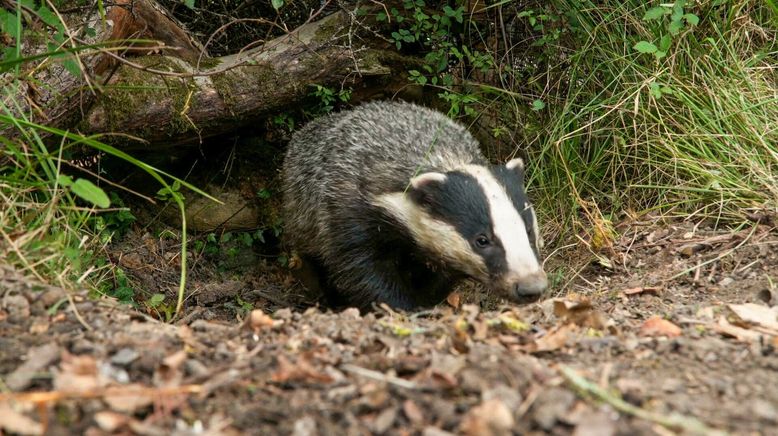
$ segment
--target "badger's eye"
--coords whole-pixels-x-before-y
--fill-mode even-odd
[[[491,242],[490,242],[489,238],[484,235],[480,235],[476,237],[475,242],[476,246],[480,248],[484,248],[490,245]]]

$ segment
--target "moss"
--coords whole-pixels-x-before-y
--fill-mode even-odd
[[[106,121],[106,126],[109,131],[127,131],[127,126],[123,124],[131,117],[128,112],[136,111],[152,102],[159,104],[164,103],[165,99],[159,99],[160,92],[170,99],[169,115],[171,127],[171,131],[180,132],[191,130],[192,126],[187,119],[180,114],[184,107],[189,90],[190,79],[163,77],[132,68],[123,68],[121,74],[121,80],[112,86],[107,88],[103,96],[104,101],[102,106],[105,111]],[[173,62],[157,56],[150,56],[145,58],[138,58],[137,63],[161,70],[170,70],[182,72],[181,68]],[[134,133],[142,137],[153,132],[142,131]]]
[[[322,20],[310,40],[315,43],[323,43],[331,41],[338,32],[344,25],[342,15],[335,14]]]
[[[228,109],[232,109],[235,105],[236,101],[233,91],[233,83],[235,83],[236,75],[234,71],[229,71],[211,76],[210,78],[216,90],[221,97]]]
[[[201,70],[210,69],[217,67],[217,66],[221,65],[222,61],[218,58],[209,58],[205,57],[200,60],[199,64]]]
[[[173,92],[170,94],[172,110],[170,124],[170,133],[184,133],[192,130],[196,130],[196,126],[189,120],[184,112],[187,102],[189,98],[189,111],[193,102],[190,96],[190,90],[192,94],[197,91],[192,79],[175,79],[178,86],[174,86],[169,89]]]

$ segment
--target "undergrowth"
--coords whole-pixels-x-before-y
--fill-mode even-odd
[[[660,215],[712,219],[717,223],[735,224],[775,214],[778,207],[778,48],[776,41],[778,11],[772,2],[677,1],[671,2],[557,0],[526,3],[500,1],[467,11],[463,2],[441,10],[421,0],[405,0],[403,9],[397,7],[379,15],[381,20],[394,19],[396,30],[391,34],[398,47],[426,53],[423,67],[409,71],[409,81],[433,89],[450,104],[449,114],[469,121],[491,135],[482,141],[493,160],[503,160],[517,153],[529,158],[529,187],[547,231],[557,241],[574,234],[587,236],[584,240],[596,249],[611,243],[614,237],[612,221],[652,211]],[[467,18],[486,14],[487,19],[467,21]]]
[[[576,31],[568,34],[564,44],[575,48],[564,71],[565,83],[541,98],[559,103],[548,105],[549,123],[535,146],[528,149],[533,164],[532,183],[545,214],[584,224],[595,242],[597,234],[607,230],[611,213],[656,210],[663,214],[740,222],[765,212],[775,214],[778,202],[778,93],[776,86],[778,55],[775,24],[776,12],[763,2],[699,2],[687,7],[680,0],[672,7],[635,1],[607,2],[596,7],[588,2],[556,0],[551,7],[577,17]]]

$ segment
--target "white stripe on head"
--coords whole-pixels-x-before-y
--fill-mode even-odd
[[[531,246],[524,221],[505,189],[497,180],[487,167],[474,165],[468,165],[463,169],[475,178],[483,191],[487,201],[492,221],[494,235],[501,241],[505,254],[509,274],[523,276],[539,272],[541,268]]]

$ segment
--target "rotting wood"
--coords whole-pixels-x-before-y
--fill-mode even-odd
[[[144,39],[157,41],[165,46],[175,50],[175,56],[193,63],[204,53],[204,48],[189,36],[180,24],[163,8],[158,3],[148,0],[117,0],[107,13],[107,19],[113,23],[112,31],[106,40],[119,41],[131,39]],[[95,67],[96,74],[102,74],[117,64],[117,60],[104,54]],[[132,53],[139,54],[148,54],[149,48],[132,49]]]
[[[36,79],[52,84],[50,77],[63,77],[62,86],[49,86],[44,96],[28,91],[34,80],[20,82],[17,101],[24,102],[19,112],[30,113],[32,122],[88,135],[107,134],[102,140],[129,150],[141,148],[155,150],[201,142],[204,138],[228,132],[267,116],[288,110],[310,95],[315,84],[336,88],[353,87],[354,102],[365,98],[392,97],[397,90],[414,98],[415,87],[409,85],[404,72],[420,66],[421,59],[396,53],[393,46],[375,34],[363,39],[365,33],[373,32],[370,14],[358,24],[353,13],[342,11],[303,25],[283,36],[241,53],[217,58],[209,58],[183,28],[153,0],[137,0],[119,3],[108,8],[109,20],[95,40],[75,42],[83,44],[115,40],[124,50],[108,47],[80,55],[95,87],[89,90],[80,78],[68,76],[60,64],[50,62],[36,74]],[[5,137],[14,138],[17,133],[13,126],[3,126],[0,131]],[[137,38],[159,41],[152,46],[125,41]],[[93,22],[99,18],[84,19]]]
[[[136,60],[140,65],[121,65],[109,85],[78,128],[85,133],[105,133],[117,131],[143,139],[157,148],[195,142],[205,137],[227,132],[267,115],[285,110],[310,94],[312,84],[338,87],[355,85],[376,77],[391,80],[396,70],[405,70],[416,59],[403,57],[390,50],[364,48],[355,50],[345,45],[339,36],[347,32],[350,16],[340,12],[297,28],[292,32],[247,52],[204,61],[205,67],[198,70],[183,60],[167,55],[150,55]],[[133,144],[124,144],[131,149]]]

